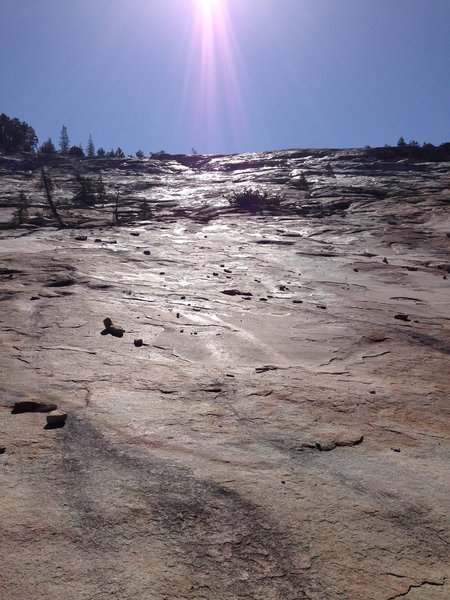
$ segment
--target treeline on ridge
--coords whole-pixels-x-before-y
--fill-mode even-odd
[[[17,118],[11,118],[2,112],[0,116],[0,154],[14,154],[20,152],[38,152],[44,155],[54,155],[69,156],[79,158],[125,158],[125,153],[120,147],[106,151],[102,146],[96,149],[91,134],[84,150],[81,144],[71,145],[67,128],[63,125],[60,134],[58,150],[50,137],[39,146],[38,138],[33,127]],[[370,148],[366,147],[375,157],[384,160],[407,159],[430,162],[440,162],[450,161],[450,141],[437,146],[426,142],[421,145],[416,141],[405,142],[404,138],[400,137],[395,147],[387,144],[383,147]],[[150,152],[149,157],[165,156],[165,151]],[[141,159],[145,157],[144,152],[140,149],[135,152],[136,157]],[[198,154],[196,150],[192,148],[192,155]]]

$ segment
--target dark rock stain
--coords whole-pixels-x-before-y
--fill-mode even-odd
[[[309,600],[304,590],[309,585],[309,576],[295,567],[295,555],[306,550],[300,543],[281,530],[263,510],[234,491],[213,482],[196,477],[187,470],[127,445],[114,445],[92,426],[82,421],[72,420],[59,438],[59,462],[53,466],[62,472],[64,499],[70,507],[72,525],[77,533],[71,541],[97,553],[118,553],[131,535],[135,546],[151,546],[154,535],[164,547],[167,561],[173,560],[192,584],[191,591],[186,598],[197,598],[196,590],[202,586],[202,597],[209,599],[268,598],[275,600]],[[171,579],[162,574],[162,585],[166,593],[171,593]],[[117,568],[116,578],[126,577],[123,565]]]

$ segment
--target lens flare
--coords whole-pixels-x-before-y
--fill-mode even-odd
[[[245,129],[245,123],[242,96],[242,74],[239,67],[240,59],[237,47],[235,43],[231,17],[227,0],[194,0],[191,4],[192,10],[186,32],[184,64],[184,78],[181,119],[189,113],[192,120],[194,144],[201,151],[208,152],[207,148],[217,147],[231,142],[238,146]],[[223,130],[227,132],[224,140]]]
[[[223,0],[197,0],[200,6],[201,10],[208,12],[214,10],[214,9],[218,9],[222,1]]]

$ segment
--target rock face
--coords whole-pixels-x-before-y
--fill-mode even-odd
[[[447,600],[450,596],[448,501],[449,495],[449,285],[449,164],[380,160],[368,150],[324,151],[283,152],[226,157],[167,157],[163,160],[82,161],[83,176],[101,173],[106,186],[121,184],[123,226],[111,225],[112,206],[83,209],[62,204],[64,220],[82,223],[84,231],[31,226],[0,231],[1,326],[0,389],[0,597],[10,600],[104,600],[114,597],[135,600],[355,600]],[[30,173],[33,157],[0,157],[3,222],[9,218],[11,200],[22,187],[37,202]],[[233,213],[222,196],[250,186],[284,199],[257,215]],[[44,429],[46,415],[12,408],[38,402],[70,414],[64,427]],[[71,198],[71,160],[54,158],[48,166],[64,198]],[[154,220],[126,225],[144,198],[151,206]],[[98,334],[106,314],[105,330],[120,322],[123,339]],[[306,175],[307,189],[295,184],[302,172]]]

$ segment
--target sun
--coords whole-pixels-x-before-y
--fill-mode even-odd
[[[198,2],[201,8],[204,12],[210,12],[217,8],[220,4],[222,0],[198,0]]]

